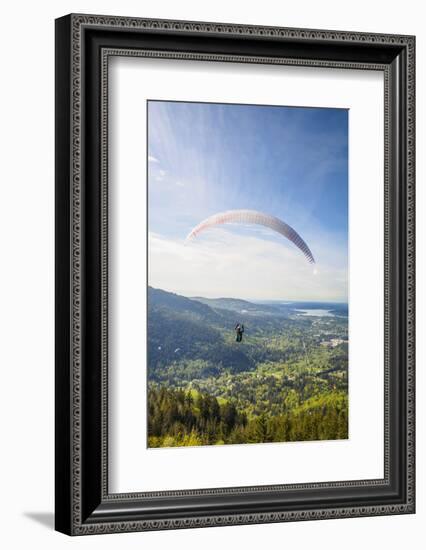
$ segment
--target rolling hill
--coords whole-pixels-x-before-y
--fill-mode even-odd
[[[242,350],[235,347],[231,341],[227,341],[224,337],[224,332],[233,336],[233,329],[235,325],[235,313],[225,310],[219,312],[200,302],[176,294],[148,287],[148,372],[149,379],[156,380],[159,369],[172,363],[176,363],[184,359],[193,361],[199,359],[207,362],[215,370],[227,369],[231,372],[237,372],[254,368],[255,364],[252,358]]]

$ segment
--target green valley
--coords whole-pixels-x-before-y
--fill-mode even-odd
[[[348,438],[348,313],[346,304],[288,303],[258,303],[233,299],[189,298],[149,287],[148,292],[148,446],[153,447],[343,439]],[[235,342],[235,323],[243,323],[245,328],[242,343]]]

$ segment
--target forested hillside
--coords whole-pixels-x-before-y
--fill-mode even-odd
[[[346,392],[333,392],[309,399],[301,405],[274,416],[266,413],[251,417],[236,407],[230,400],[220,405],[218,399],[207,394],[195,394],[191,391],[167,389],[163,388],[150,388],[148,403],[148,438],[150,447],[160,447],[254,443],[334,439],[345,439],[348,435],[348,406]]]
[[[299,312],[300,305],[253,304],[242,300],[226,299],[190,299],[160,290],[149,288],[148,301],[148,384],[149,447],[328,439],[346,438],[348,430],[348,363],[347,318],[345,306],[328,304],[328,310],[336,312],[324,317],[314,315],[316,310],[305,309],[303,314]],[[234,328],[239,321],[245,324],[243,342],[236,343]]]

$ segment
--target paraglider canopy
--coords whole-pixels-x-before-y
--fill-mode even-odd
[[[187,241],[192,239],[205,230],[222,224],[235,223],[255,224],[267,227],[285,237],[300,249],[310,264],[314,264],[315,260],[308,246],[298,233],[290,226],[278,218],[255,210],[231,210],[212,215],[193,228],[187,237]]]

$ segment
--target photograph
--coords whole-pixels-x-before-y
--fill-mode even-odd
[[[344,440],[350,437],[349,412],[349,337],[348,138],[349,110],[341,108],[172,101],[151,99],[147,101],[147,234],[139,237],[147,240],[147,335],[141,332],[141,339],[147,337],[147,448]]]

